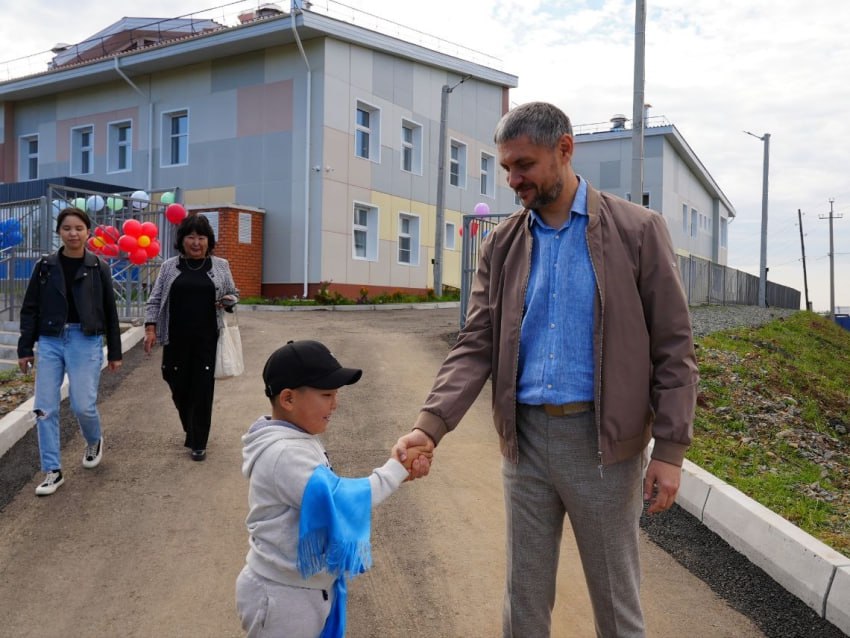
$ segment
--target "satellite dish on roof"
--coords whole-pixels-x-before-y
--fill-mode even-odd
[[[56,44],[51,48],[51,52],[57,54],[65,51],[69,49],[73,45],[66,43],[60,43],[62,42]]]

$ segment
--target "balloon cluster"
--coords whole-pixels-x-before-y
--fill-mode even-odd
[[[119,248],[117,244],[119,237],[119,231],[114,226],[100,225],[94,229],[93,235],[87,240],[87,246],[90,251],[108,258],[115,258],[119,256]]]
[[[20,221],[14,217],[0,222],[0,249],[6,249],[19,244],[23,242],[24,237],[21,231]]]
[[[128,219],[122,226],[123,234],[117,241],[118,248],[127,254],[130,262],[136,265],[144,264],[148,259],[156,257],[160,251],[160,245],[157,239],[158,230],[155,224],[151,222],[140,222],[135,219]]]

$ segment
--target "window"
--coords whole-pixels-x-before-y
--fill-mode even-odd
[[[92,174],[93,170],[93,126],[86,126],[71,129],[71,174],[76,175]]]
[[[401,143],[401,156],[402,170],[417,174],[422,174],[422,127],[410,121],[402,120]]]
[[[378,212],[376,208],[365,204],[355,203],[353,221],[353,258],[373,261],[377,260],[377,244]]]
[[[450,184],[462,188],[466,188],[466,178],[467,158],[466,153],[467,149],[466,145],[453,139],[450,146]]]
[[[480,188],[480,194],[490,197],[495,197],[495,157],[486,153],[481,153],[481,165]]]
[[[727,226],[728,222],[726,218],[721,218],[720,221],[721,226],[720,231],[720,244],[722,248],[726,248],[728,239],[727,234],[728,233]]]
[[[419,218],[404,214],[399,214],[399,220],[398,243],[398,259],[399,263],[414,265],[418,265],[419,259]]]
[[[358,100],[355,115],[355,156],[379,162],[380,136],[380,113],[377,109]]]
[[[456,225],[451,222],[445,222],[444,249],[449,250],[455,250],[456,246],[456,236],[457,232]]]
[[[162,141],[162,166],[184,165],[188,163],[188,138],[189,132],[188,111],[182,110],[163,114]]]
[[[698,211],[695,209],[691,209],[691,222],[690,233],[691,237],[697,237],[698,231]]]
[[[29,135],[21,138],[20,148],[21,166],[20,173],[23,180],[34,180],[38,178],[38,151],[39,144],[37,135]]]
[[[123,121],[109,124],[108,131],[108,172],[130,171],[132,167],[132,122],[128,121]]]
[[[649,208],[650,206],[650,193],[644,191],[642,201],[642,206]],[[626,198],[629,202],[633,201],[631,193],[627,191]]]
[[[682,208],[682,230],[683,234],[687,235],[688,233],[689,222],[688,209],[688,205],[683,203]]]

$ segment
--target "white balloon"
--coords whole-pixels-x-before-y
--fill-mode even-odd
[[[54,216],[63,210],[68,207],[68,203],[66,201],[59,199],[52,199],[52,209]]]
[[[87,198],[86,203],[86,208],[88,212],[94,213],[99,211],[103,209],[105,204],[104,198],[99,195],[92,195]]]
[[[138,209],[143,209],[147,207],[150,201],[150,196],[146,192],[141,190],[136,190],[138,191],[133,192],[131,196],[133,208]]]

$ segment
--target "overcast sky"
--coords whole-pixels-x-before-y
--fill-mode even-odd
[[[647,0],[645,98],[652,106],[649,115],[663,115],[677,127],[738,212],[729,229],[729,266],[759,275],[763,153],[764,143],[742,132],[770,133],[768,255],[769,279],[805,291],[797,210],[802,209],[809,296],[816,311],[829,309],[829,199],[834,199],[835,302],[850,308],[850,38],[845,25],[850,24],[850,2],[838,0],[747,0],[735,3],[712,0]],[[423,44],[427,33],[496,58],[492,65],[519,77],[519,87],[512,91],[511,101],[550,100],[566,111],[575,124],[606,122],[614,113],[632,114],[635,0],[435,0],[418,4],[389,0],[315,0],[314,10],[353,15],[352,8],[416,29]],[[0,63],[48,50],[57,42],[79,42],[123,17],[174,17],[219,7],[201,15],[229,20],[252,2],[226,3],[213,0],[76,0],[43,0],[38,3],[0,0]],[[360,13],[358,20],[368,28],[370,22]]]

